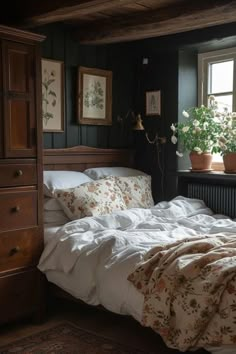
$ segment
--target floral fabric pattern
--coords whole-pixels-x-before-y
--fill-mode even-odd
[[[226,235],[218,234],[217,235],[201,236],[176,242],[165,246],[156,247],[147,253],[144,260],[128,278],[144,296],[144,304],[142,321],[143,325],[151,327],[160,334],[168,346],[183,351],[194,348],[210,345],[216,346],[236,343],[236,234],[230,234]]]
[[[128,209],[131,208],[149,208],[153,206],[154,202],[152,197],[151,182],[151,176],[143,176],[139,176],[121,177],[116,177],[117,184],[122,192],[123,197],[126,205]]]
[[[62,206],[64,210],[68,217],[72,220],[82,218],[88,216],[97,216],[102,215],[109,214],[114,211],[126,209],[126,205],[123,198],[120,190],[116,183],[114,178],[106,178],[98,181],[94,181],[85,183],[77,187],[73,188],[60,190],[56,190],[56,197]]]

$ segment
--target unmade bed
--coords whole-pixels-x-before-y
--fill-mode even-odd
[[[236,317],[236,284],[235,280],[236,260],[236,223],[227,216],[216,214],[206,206],[203,200],[178,196],[170,201],[165,201],[154,205],[146,186],[141,188],[145,193],[137,194],[141,183],[149,183],[149,177],[139,171],[126,168],[109,170],[97,170],[93,168],[86,176],[91,177],[97,181],[104,181],[99,187],[102,192],[103,183],[109,183],[109,187],[119,184],[122,191],[126,207],[117,208],[117,199],[114,211],[99,216],[99,210],[93,215],[76,218],[73,201],[84,192],[84,188],[94,190],[94,182],[82,180],[81,186],[75,193],[68,180],[68,186],[56,186],[57,204],[47,195],[46,208],[53,212],[51,222],[45,223],[45,247],[38,266],[46,276],[49,282],[53,283],[74,297],[92,305],[100,305],[115,313],[130,315],[145,326],[148,326],[160,334],[168,346],[184,351],[203,347],[214,353],[235,353]],[[136,185],[137,190],[133,192],[131,200],[126,200],[127,185],[131,188],[129,183]],[[82,171],[87,170],[89,166],[83,166]],[[109,166],[109,162],[105,161],[103,166]],[[75,156],[80,156],[78,148]],[[67,213],[60,215],[58,211]],[[82,207],[79,215],[84,212]],[[138,203],[140,195],[142,202]],[[52,222],[55,215],[57,220]],[[71,200],[72,189],[74,194]],[[61,184],[63,179],[59,178]]]

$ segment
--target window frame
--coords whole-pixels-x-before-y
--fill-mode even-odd
[[[236,47],[229,48],[220,50],[216,50],[208,52],[199,53],[198,56],[198,104],[199,106],[203,104],[206,105],[208,104],[208,97],[210,94],[208,93],[209,81],[209,65],[214,63],[226,61],[233,60],[234,63],[233,68],[233,80],[232,103],[232,111],[236,111]],[[214,170],[222,171],[224,170],[224,166],[223,162],[213,162],[212,166]],[[217,93],[218,95],[223,93]]]

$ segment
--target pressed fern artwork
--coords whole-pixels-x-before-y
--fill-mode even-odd
[[[62,132],[64,129],[64,118],[63,114],[64,108],[64,96],[63,92],[64,88],[64,81],[63,69],[64,67],[63,62],[49,59],[42,59],[42,110],[43,128],[44,132]]]
[[[42,97],[43,107],[42,111],[44,123],[47,127],[47,124],[49,120],[54,118],[54,114],[50,112],[49,108],[50,106],[55,107],[57,102],[57,97],[56,93],[51,87],[52,85],[55,81],[56,74],[54,70],[50,71],[50,72],[46,69],[44,69],[44,73],[42,83],[43,90],[42,91]]]

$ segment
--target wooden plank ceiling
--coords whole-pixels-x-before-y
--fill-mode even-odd
[[[79,0],[57,0],[51,1],[33,0],[15,0],[15,7],[12,2],[9,2],[8,8],[1,12],[0,17],[1,24],[12,25],[23,28],[30,28],[51,23],[62,22],[71,26],[78,39],[81,43],[92,44],[101,44],[135,40],[167,35],[227,23],[236,22],[236,1],[228,0]]]

